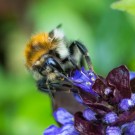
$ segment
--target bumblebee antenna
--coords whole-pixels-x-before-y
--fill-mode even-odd
[[[57,25],[56,29],[57,27],[58,29],[62,27],[62,23],[58,24],[60,25]]]
[[[38,89],[44,92],[50,93],[49,94],[53,101],[54,101],[52,90],[50,88],[49,81],[48,80],[44,78],[44,79],[38,81],[37,83]],[[46,82],[46,83],[45,84],[45,82]]]
[[[48,92],[50,97],[51,97],[53,105],[55,102],[54,97],[52,92],[48,84]],[[47,82],[48,82],[48,81],[47,80]]]

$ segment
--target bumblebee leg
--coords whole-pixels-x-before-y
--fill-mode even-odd
[[[77,65],[75,60],[70,56],[69,55],[68,59],[76,69],[80,70],[79,66]]]
[[[64,71],[61,65],[57,59],[50,57],[49,56],[46,60],[45,64],[42,68],[41,70],[40,68],[40,73],[41,75],[46,66],[49,66],[53,71],[57,71],[58,75],[59,73],[59,78],[58,76],[57,81],[59,83],[51,82],[53,81],[49,82],[46,78],[47,77],[43,75],[44,77],[44,79],[39,81],[38,83],[38,87],[41,87],[38,89],[42,89],[40,90],[50,93],[50,96],[54,97],[53,96],[52,94],[57,90],[55,89],[58,88],[60,89],[56,89],[59,91],[61,91],[62,88],[64,92],[64,87],[66,92],[67,91],[73,86],[73,83],[74,85],[73,81],[66,76]],[[75,62],[73,60],[73,62],[75,66]],[[71,60],[72,62],[72,59]]]
[[[54,67],[52,69],[56,69],[59,70],[59,72],[61,72],[64,73],[64,71],[61,65],[55,58],[52,57],[49,57],[45,60],[45,63],[41,67],[38,67],[38,71],[41,75],[44,76],[44,78],[46,78],[46,80],[47,80],[46,75],[43,73],[46,69],[47,66],[51,68],[51,67]],[[52,72],[50,71],[50,72]],[[51,69],[50,69],[51,70]],[[46,82],[47,82],[47,81]]]
[[[53,95],[51,88],[50,90],[50,85],[48,85],[48,88],[49,92],[48,92],[52,100],[53,106],[55,102],[54,97],[54,93]]]
[[[73,49],[75,46],[79,49],[81,53],[85,58],[86,61],[89,68],[90,69],[94,69],[92,67],[91,60],[89,56],[87,48],[81,43],[77,41],[75,41],[70,45],[70,49],[74,52],[72,53],[75,53],[75,50]]]
[[[60,76],[68,81],[72,84],[74,83],[66,76],[64,71],[61,65],[58,61],[57,59],[49,57],[46,61],[47,66],[48,66],[55,71],[57,71]],[[73,60],[73,62],[75,66],[75,62]],[[71,61],[72,61],[72,60],[71,59]]]
[[[44,76],[44,74],[41,73],[45,70],[46,65],[47,66],[48,66],[53,70],[58,72],[56,73],[60,74],[58,75],[68,82],[70,82],[70,84],[74,84],[73,83],[65,74],[63,69],[61,65],[58,61],[57,59],[50,57],[49,56],[46,60],[46,62],[44,66],[40,69],[38,70],[41,72],[38,72],[42,75],[45,77],[43,78],[45,79],[43,79],[39,81],[38,80],[38,85],[39,89],[44,90],[42,91],[48,92],[49,87],[51,90],[52,91],[54,90],[52,89],[56,87],[52,87],[50,85],[51,83],[47,80],[46,76]],[[58,78],[59,81],[63,81],[62,80]]]
[[[42,79],[37,81],[37,85],[38,89],[44,92],[49,92],[49,89],[47,88],[46,81],[45,79]]]
[[[42,91],[43,92],[44,92],[50,93],[51,91],[51,93],[55,91],[52,89],[50,89],[49,85],[50,85],[47,80],[43,79],[42,79],[38,81],[37,80],[37,85],[38,89]]]
[[[54,103],[54,93],[53,95],[54,91],[53,89],[50,89],[50,85],[47,80],[43,79],[42,79],[38,81],[37,84],[38,89],[42,91],[43,92],[49,93],[50,96],[52,100],[52,103]],[[52,88],[53,88],[53,87],[52,86]]]
[[[63,92],[69,92],[67,93],[73,92],[78,93],[78,88],[68,81],[66,80],[62,80],[64,81],[60,81],[56,83],[51,83],[50,85],[55,88],[56,91]]]

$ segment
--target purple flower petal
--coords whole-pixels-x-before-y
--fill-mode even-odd
[[[108,124],[112,123],[116,121],[118,117],[116,113],[114,112],[109,112],[111,113],[107,113],[104,118],[104,121]]]
[[[126,128],[127,128],[127,127],[129,123],[124,123],[126,124],[121,125],[121,129],[122,133],[124,133]]]
[[[74,97],[78,102],[82,104],[83,102],[82,98],[76,93],[74,93]]]
[[[110,127],[108,126],[106,130],[106,135],[121,135],[121,131],[119,127]]]
[[[61,129],[59,133],[57,134],[60,135],[79,135],[78,131],[75,129],[73,124],[65,124]]]
[[[106,87],[106,86],[102,80],[98,78],[98,80],[97,78],[93,86],[92,87],[97,94],[101,96],[105,95],[104,94],[104,91]]]
[[[84,102],[87,106],[89,103],[93,103],[97,101],[98,101],[98,97],[95,96],[81,89],[79,89],[79,94],[83,101],[83,104]]]
[[[135,135],[135,123],[133,122],[131,123],[129,123],[129,124],[125,126],[124,131],[124,135]]]
[[[95,120],[96,120],[96,116],[95,118],[96,113],[89,109],[85,109],[83,113],[83,117],[87,119],[88,121]]]
[[[106,96],[110,94],[112,91],[108,86],[106,89],[105,87],[104,93]]]
[[[70,78],[73,79],[75,82],[80,83],[89,82],[90,80],[88,76],[81,70],[82,71],[77,70],[72,74],[74,75]]]
[[[135,105],[135,94],[133,93],[132,92],[131,99]]]
[[[43,135],[55,135],[59,132],[60,128],[59,128],[54,125],[52,125],[45,130]]]
[[[58,108],[57,111],[54,112],[54,116],[56,120],[57,121],[62,124],[64,125],[65,124],[69,123],[73,123],[73,115],[68,112],[63,108]]]
[[[83,68],[82,67],[81,71],[77,70],[75,71],[73,76],[69,79],[72,79],[74,81],[74,85],[75,85],[79,87],[85,91],[90,93],[96,96],[97,96],[97,93],[92,90],[92,86],[96,79],[96,77],[93,72],[89,71],[87,71]]]
[[[119,92],[122,98],[122,99],[127,98],[131,98],[131,92],[130,85],[129,72],[127,68],[127,66],[126,68],[123,64],[122,66],[115,68],[110,72],[109,73],[106,79],[108,84],[109,85],[116,88]]]
[[[130,74],[130,79],[131,81],[134,77],[135,79],[135,72],[129,72]]]
[[[120,102],[119,106],[121,110],[126,111],[130,109],[130,107],[134,106],[134,104],[132,100],[130,99],[124,99]]]
[[[106,112],[110,112],[114,109],[112,108],[114,107],[110,106],[100,103],[89,103],[88,105],[90,108],[102,111]]]
[[[81,69],[83,73],[87,76],[88,76],[91,81],[95,82],[96,78],[97,78],[96,75],[90,70],[88,71],[87,72],[83,66],[82,69]]]
[[[84,119],[82,114],[83,113],[79,112],[75,114],[75,127],[77,131],[80,131],[78,132],[82,135],[104,135],[104,127],[99,123],[90,122]]]
[[[121,126],[125,124],[130,122],[135,121],[135,110],[129,110],[131,111],[126,111],[120,114],[119,115],[118,120],[117,118],[116,122],[112,123],[113,126]]]

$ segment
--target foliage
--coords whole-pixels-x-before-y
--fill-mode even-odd
[[[123,11],[125,11],[131,14],[135,15],[135,1],[133,0],[120,0],[118,1],[113,3],[111,6],[113,9],[117,9]]]

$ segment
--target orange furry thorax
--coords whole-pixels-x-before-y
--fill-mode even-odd
[[[36,35],[35,35],[31,37],[30,41],[27,43],[25,51],[26,65],[29,68],[31,68],[34,63],[40,58],[41,58],[41,56],[48,53],[50,49],[51,50],[55,48],[55,44],[52,43],[50,38],[49,37],[48,33],[41,33]]]

